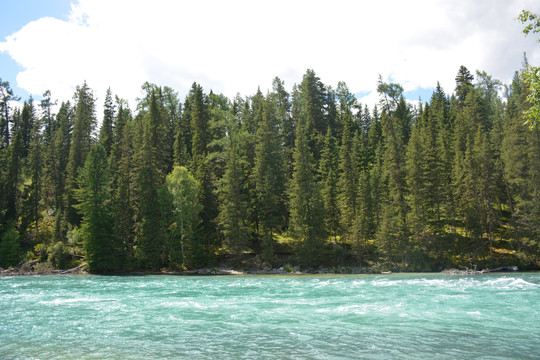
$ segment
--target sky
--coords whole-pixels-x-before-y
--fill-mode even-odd
[[[37,100],[48,88],[54,99],[70,100],[77,86],[85,81],[93,90],[99,104],[103,102],[107,88],[120,97],[128,100],[132,109],[145,81],[175,89],[183,101],[194,81],[201,84],[206,92],[222,93],[228,97],[253,95],[259,87],[263,93],[271,91],[273,77],[280,77],[289,91],[300,82],[307,69],[313,69],[323,83],[334,88],[342,80],[361,102],[371,106],[377,102],[376,86],[379,75],[386,81],[402,84],[407,99],[428,101],[438,81],[449,95],[455,89],[455,77],[461,64],[474,73],[480,69],[506,84],[510,83],[515,72],[521,68],[525,51],[530,64],[540,65],[540,45],[534,36],[526,37],[522,34],[523,25],[515,20],[523,8],[540,14],[540,3],[536,0],[440,0],[376,1],[346,0],[274,0],[270,1],[236,0],[152,0],[0,0],[0,79],[9,82],[15,93],[25,100],[30,94]]]

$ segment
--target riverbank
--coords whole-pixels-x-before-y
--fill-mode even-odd
[[[176,275],[197,276],[220,275],[299,275],[332,274],[391,274],[391,271],[382,271],[377,267],[350,268],[346,267],[311,269],[306,270],[286,265],[288,266],[277,268],[266,268],[243,270],[239,270],[226,267],[210,267],[198,269],[181,271],[173,271],[165,269],[158,271],[138,271],[123,273],[121,275]],[[61,270],[54,269],[47,263],[41,263],[35,260],[5,269],[0,268],[0,276],[60,275],[89,274],[86,262],[74,268]],[[484,269],[480,270],[472,269],[444,269],[440,273],[447,275],[477,275],[498,272],[519,272],[518,266],[502,266],[494,269]],[[394,273],[408,273],[405,271],[398,271]]]

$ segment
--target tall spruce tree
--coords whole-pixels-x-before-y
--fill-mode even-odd
[[[455,78],[456,82],[456,87],[455,91],[458,102],[460,104],[460,108],[464,104],[468,94],[473,86],[472,87],[472,82],[474,79],[474,77],[466,67],[462,65],[459,69],[458,73]]]
[[[76,207],[82,215],[82,223],[81,227],[83,234],[89,270],[95,273],[108,273],[120,270],[124,266],[122,247],[120,242],[115,240],[113,233],[112,213],[111,204],[110,188],[106,150],[100,143],[92,147],[85,161],[85,166],[81,169],[78,179],[79,188],[75,192],[75,196],[79,201]]]
[[[10,130],[11,129],[10,124],[13,121],[11,111],[11,107],[10,102],[20,100],[20,98],[13,94],[13,90],[10,85],[8,81],[2,81],[0,77],[0,149],[6,148],[10,145],[10,141],[11,137]]]
[[[343,129],[341,145],[339,153],[339,166],[338,170],[340,175],[338,182],[338,199],[341,217],[340,225],[343,231],[342,236],[342,242],[346,242],[352,240],[354,236],[353,226],[357,215],[357,208],[356,204],[358,185],[357,161],[356,154],[354,150],[352,127],[352,120],[349,116],[343,119]]]
[[[328,234],[334,237],[334,241],[337,241],[337,237],[340,232],[340,220],[339,191],[338,184],[339,180],[338,171],[338,154],[336,144],[336,140],[333,134],[330,126],[329,126],[326,134],[324,147],[322,151],[319,171],[322,187],[321,194],[324,201],[325,219],[325,223]]]
[[[301,83],[298,89],[300,96],[297,100],[301,101],[299,107],[306,126],[306,135],[308,138],[310,148],[316,162],[320,160],[320,151],[324,142],[324,135],[326,132],[328,124],[327,124],[324,112],[325,94],[325,88],[320,79],[313,70],[308,69],[304,75]]]
[[[56,117],[57,129],[54,134],[53,140],[48,149],[46,164],[47,162],[46,177],[49,186],[52,186],[50,190],[52,205],[55,210],[55,227],[54,234],[55,242],[63,239],[67,230],[66,211],[67,206],[65,193],[67,177],[67,166],[69,159],[73,118],[73,111],[70,102],[62,103]]]
[[[178,166],[186,166],[191,163],[192,151],[192,140],[191,117],[193,95],[191,94],[184,100],[183,110],[179,118],[176,128],[173,147],[174,155],[174,164]],[[192,93],[194,89],[192,87]]]
[[[284,150],[288,166],[292,171],[292,155],[294,150],[295,128],[294,120],[291,114],[291,102],[289,93],[285,89],[283,81],[277,77],[272,81],[273,91],[271,94],[273,101],[276,105],[277,109],[277,116],[279,120],[279,128],[284,144]]]
[[[34,132],[34,126],[37,119],[36,118],[35,110],[32,97],[31,97],[26,101],[24,102],[22,110],[17,120],[13,125],[13,131],[17,131],[20,130],[23,144],[23,153],[22,155],[25,159],[28,155],[33,136],[37,132]]]
[[[3,210],[5,220],[9,221],[10,220],[16,221],[20,213],[20,205],[21,195],[20,186],[23,180],[23,160],[22,155],[24,151],[22,136],[20,131],[17,131],[10,144],[6,152],[6,166],[4,184],[4,188],[6,200],[5,207]]]
[[[356,202],[358,210],[353,228],[356,240],[353,245],[355,250],[356,256],[359,260],[361,265],[368,254],[369,240],[374,238],[375,231],[374,224],[375,219],[372,189],[370,170],[364,169],[360,174],[358,183],[357,200]]]
[[[540,194],[538,182],[540,175],[540,158],[538,154],[540,147],[539,129],[530,130],[525,123],[523,114],[527,110],[529,105],[526,100],[527,88],[517,72],[510,88],[508,103],[506,110],[506,121],[504,125],[504,136],[502,142],[501,156],[509,208],[511,219],[510,224],[512,228],[513,246],[515,250],[531,254],[538,258],[539,240],[538,242],[539,230],[535,224],[540,223]]]
[[[401,263],[406,266],[409,260],[408,234],[408,225],[407,221],[408,205],[406,201],[407,193],[405,158],[405,145],[403,142],[402,132],[398,121],[392,116],[383,111],[382,118],[385,143],[382,168],[383,174],[383,179],[386,187],[384,199],[382,204],[380,225],[377,238],[381,253],[387,263]]]
[[[128,265],[133,256],[133,236],[134,226],[133,219],[134,215],[133,206],[134,198],[132,193],[134,184],[132,182],[133,172],[132,167],[134,150],[132,145],[131,122],[131,115],[129,109],[124,109],[123,104],[120,103],[114,125],[113,140],[111,154],[109,161],[111,183],[111,187],[113,202],[112,207],[114,222],[113,229],[115,240],[123,243],[123,248]]]
[[[214,220],[217,216],[217,209],[214,192],[213,176],[210,165],[207,158],[208,154],[208,145],[211,141],[209,123],[209,111],[206,97],[201,86],[194,83],[190,92],[191,102],[190,116],[191,120],[192,144],[192,162],[191,166],[195,180],[199,183],[199,203],[203,206],[200,213],[201,219],[201,236],[208,256],[212,253],[213,242],[216,234]],[[204,262],[204,259],[199,260]]]
[[[104,103],[104,109],[103,118],[98,139],[99,143],[103,145],[108,156],[110,155],[112,146],[114,141],[113,134],[114,123],[115,113],[115,109],[111,90],[109,87],[106,92]]]
[[[218,223],[224,238],[225,244],[233,254],[238,254],[247,248],[251,232],[248,213],[250,204],[247,172],[248,174],[248,162],[245,156],[242,152],[242,146],[251,135],[241,128],[241,104],[237,104],[239,109],[233,111],[232,117],[227,126],[224,149],[226,153],[225,173],[220,181],[218,190],[219,208]]]
[[[271,263],[273,256],[273,250],[274,234],[284,227],[285,217],[286,219],[285,196],[286,171],[282,141],[279,131],[279,122],[276,113],[275,105],[268,95],[264,102],[263,107],[262,121],[257,132],[257,141],[255,151],[255,166],[253,174],[259,214],[258,217],[260,222],[262,238],[262,256],[264,261]]]
[[[30,179],[30,183],[26,185],[24,191],[25,195],[24,204],[26,221],[31,225],[33,224],[33,238],[36,239],[39,237],[39,221],[41,216],[43,176],[43,156],[42,152],[43,148],[43,136],[40,131],[40,121],[36,121],[34,124],[32,139],[30,144],[27,170],[28,174],[27,175]]]
[[[41,121],[42,121],[44,140],[44,145],[47,146],[53,141],[53,135],[56,130],[56,126],[55,117],[52,111],[57,102],[52,100],[51,94],[50,90],[46,90],[43,94],[40,104],[42,115]]]
[[[80,222],[80,216],[76,211],[74,206],[77,202],[73,195],[73,191],[78,188],[77,180],[79,168],[83,167],[87,154],[89,153],[91,145],[95,142],[94,133],[96,124],[95,113],[95,103],[92,91],[85,82],[82,86],[77,87],[73,131],[72,130],[69,158],[67,165],[66,192],[65,190],[66,200],[66,219],[68,223],[79,226]]]
[[[299,121],[296,131],[296,143],[294,155],[294,170],[290,188],[290,228],[291,232],[299,242],[299,246],[298,251],[301,263],[306,266],[312,267],[318,265],[321,260],[322,248],[322,240],[325,236],[324,229],[324,205],[322,201],[318,182],[316,181],[315,162],[309,143],[307,134],[307,125]]]
[[[161,124],[159,107],[155,92],[151,92],[150,107],[143,120],[142,146],[136,156],[138,167],[136,177],[139,197],[136,217],[137,223],[136,241],[137,245],[136,256],[141,268],[156,270],[162,266],[163,240],[161,224],[161,216],[158,192],[163,183],[165,176],[163,169],[159,148],[160,143],[159,128]]]

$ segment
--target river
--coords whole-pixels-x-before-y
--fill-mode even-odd
[[[347,275],[205,276],[100,276],[84,275],[0,277],[0,359],[481,359],[540,359],[540,273],[512,274],[453,276],[434,274]]]

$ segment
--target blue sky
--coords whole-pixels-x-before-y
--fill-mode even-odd
[[[76,86],[86,80],[100,103],[108,87],[116,94],[128,100],[133,108],[142,83],[147,81],[172,87],[183,98],[195,80],[204,86],[205,91],[214,91],[232,97],[239,93],[243,96],[254,94],[259,86],[263,92],[271,89],[272,79],[277,76],[284,80],[287,89],[300,82],[306,69],[313,69],[325,84],[335,88],[339,81],[344,81],[361,102],[371,106],[377,102],[376,90],[378,77],[401,84],[408,99],[416,103],[419,98],[427,102],[438,81],[446,93],[452,93],[455,86],[455,75],[462,64],[473,73],[480,69],[505,83],[510,83],[514,72],[520,68],[524,51],[532,65],[540,64],[540,47],[535,38],[525,38],[521,32],[523,26],[514,20],[523,8],[540,14],[540,3],[536,0],[409,0],[358,1],[354,0],[275,0],[271,2],[254,2],[250,0],[151,0],[0,0],[0,77],[10,83],[16,94],[24,100],[31,94],[37,99],[48,88],[58,100],[70,100]]]
[[[30,22],[45,17],[54,17],[60,19],[67,19],[70,11],[71,0],[0,0],[0,40],[14,33]],[[0,52],[0,76],[3,81],[8,81],[16,94],[24,100],[30,95],[28,91],[17,86],[16,77],[19,71],[24,69],[6,53]]]

